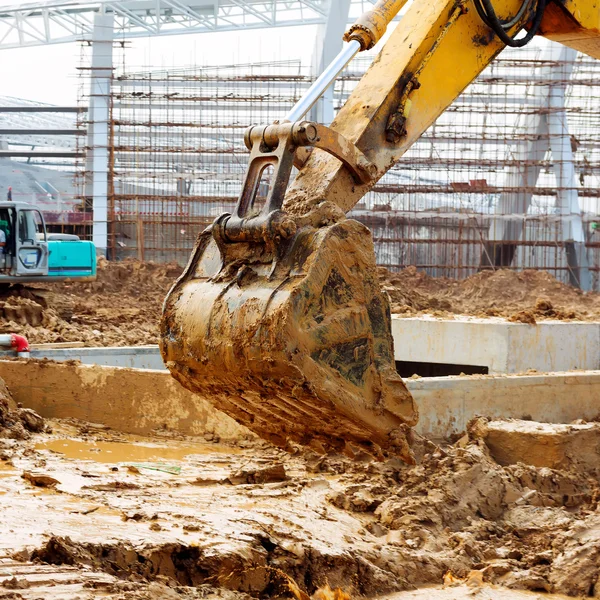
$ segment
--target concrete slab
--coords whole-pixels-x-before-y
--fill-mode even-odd
[[[470,365],[487,368],[490,374],[509,373],[522,373],[532,369],[544,372],[567,371],[575,369],[590,370],[600,369],[600,322],[577,322],[541,321],[534,325],[510,322],[497,318],[484,319],[464,317],[458,317],[452,320],[426,316],[403,318],[392,316],[392,331],[394,339],[395,360],[422,363]]]
[[[225,439],[235,439],[249,434],[248,430],[214,408],[207,400],[184,389],[165,371],[141,370],[32,361],[0,361],[0,373],[17,401],[47,417],[67,418],[71,417],[104,424],[127,433],[146,433],[158,430],[171,430],[190,435],[213,433]],[[434,438],[442,438],[464,431],[469,420],[478,415],[494,418],[514,418],[553,423],[569,423],[577,419],[596,420],[600,415],[600,371],[525,375],[448,377],[405,380],[415,399],[421,416],[416,431]]]

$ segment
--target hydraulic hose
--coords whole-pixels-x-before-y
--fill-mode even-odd
[[[525,0],[518,12],[517,15],[508,21],[503,21],[498,18],[492,5],[491,0],[474,0],[477,11],[482,19],[496,34],[502,42],[511,47],[522,47],[529,43],[538,32],[542,20],[546,5],[546,0],[538,0],[531,28],[523,38],[517,39],[507,34],[506,30],[509,29],[519,21],[531,4],[531,0]]]
[[[526,10],[530,7],[533,0],[525,0],[517,13],[513,18],[507,21],[499,20],[504,30],[508,30],[510,29],[520,22]],[[491,23],[480,1],[474,0],[475,7],[480,17],[484,22],[487,25],[492,28]]]

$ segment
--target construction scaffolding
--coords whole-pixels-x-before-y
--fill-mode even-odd
[[[600,63],[548,43],[524,50],[505,50],[363,199],[351,214],[372,228],[378,263],[395,271],[412,264],[434,276],[466,277],[481,268],[546,269],[563,281],[598,290],[600,267],[599,209],[600,181],[600,117],[597,108],[600,97]],[[147,260],[186,262],[198,232],[223,212],[233,210],[248,160],[242,134],[249,125],[269,122],[284,115],[312,81],[309,71],[298,61],[176,70],[128,72],[124,67],[113,78],[110,97],[108,197],[109,253],[112,258],[136,257]],[[337,110],[344,102],[368,66],[368,58],[358,58],[336,83],[333,98]]]

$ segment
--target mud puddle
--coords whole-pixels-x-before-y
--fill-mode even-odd
[[[93,461],[100,463],[117,463],[147,461],[182,461],[188,457],[194,455],[223,454],[239,454],[240,450],[236,448],[214,444],[196,444],[188,446],[144,444],[138,442],[84,441],[69,439],[55,439],[36,443],[34,448],[39,451],[45,450],[60,454],[69,459]]]
[[[0,478],[4,478],[11,477],[17,474],[17,472],[12,465],[13,464],[8,464],[5,462],[0,461]]]

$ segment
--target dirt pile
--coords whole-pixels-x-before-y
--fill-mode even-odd
[[[529,270],[518,272],[509,270],[483,271],[463,280],[430,277],[412,266],[397,273],[393,273],[383,268],[379,268],[380,282],[391,299],[393,313],[409,316],[426,313],[442,316],[457,314],[480,316],[497,316],[506,317],[515,321],[534,323],[539,319],[584,320],[600,320],[600,293],[584,293],[577,289],[562,283],[545,271]]]
[[[33,410],[20,407],[14,401],[4,381],[0,378],[0,438],[20,440],[30,439],[31,432],[37,433],[45,431],[44,419]]]
[[[87,346],[156,344],[159,336],[158,328],[163,300],[182,269],[177,265],[135,261],[110,262],[100,258],[97,281],[16,286],[0,294],[0,333],[18,333],[27,337],[31,343],[82,342]],[[425,313],[443,316],[462,314],[480,316],[501,316],[517,322],[533,323],[541,319],[561,319],[600,320],[600,294],[582,292],[558,281],[544,271],[486,271],[464,280],[432,278],[411,267],[397,273],[392,273],[383,268],[379,269],[380,282],[391,298],[392,312],[400,315],[411,316]]]
[[[168,290],[182,270],[178,265],[133,261],[114,263],[101,258],[98,264],[98,276],[96,281],[31,285],[27,287],[15,286],[0,296],[0,333],[21,333],[32,343],[81,342],[90,346],[151,344],[158,342],[158,324],[163,300]]]
[[[600,473],[597,450],[600,439],[600,427],[594,425],[595,442],[587,449],[596,455],[595,468],[577,469],[573,461],[566,470],[532,466],[537,456],[526,447],[521,460],[503,466],[494,460],[485,441],[490,436],[486,419],[477,419],[470,424],[468,433],[453,446],[445,449],[428,446],[416,467],[397,469],[388,464],[378,476],[359,483],[355,482],[329,498],[335,506],[364,515],[374,515],[365,527],[381,540],[379,563],[394,556],[393,573],[409,587],[441,582],[448,572],[465,579],[473,570],[481,572],[482,580],[513,588],[597,597],[600,592],[600,540],[595,533],[600,525],[598,506]],[[513,427],[532,430],[538,424],[511,422]],[[569,435],[568,426],[560,425],[555,436]],[[555,426],[545,425],[547,431]]]

